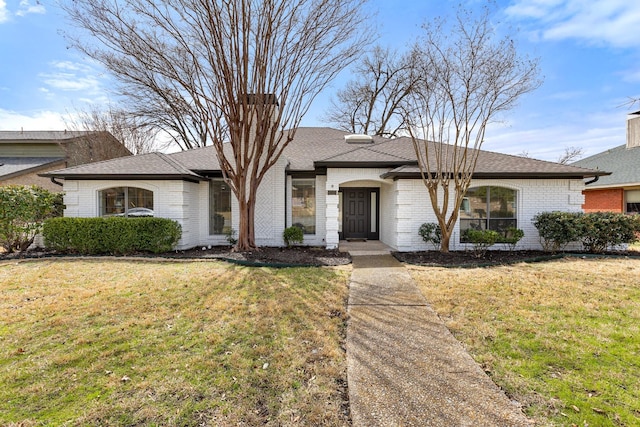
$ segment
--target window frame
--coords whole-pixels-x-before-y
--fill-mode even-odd
[[[208,190],[209,198],[209,202],[208,206],[209,212],[208,231],[210,236],[223,236],[229,234],[233,228],[232,207],[232,193],[231,189],[224,179],[215,177],[209,180]],[[219,202],[214,195],[215,193],[214,184],[219,184],[228,186],[225,192],[228,194],[228,211],[221,211],[215,209]],[[216,214],[222,216],[223,222],[221,227],[216,223],[215,216]],[[226,219],[225,214],[228,214],[228,226]]]
[[[463,222],[473,223],[477,223],[478,229],[485,230],[492,230],[504,234],[509,227],[518,228],[518,216],[519,190],[505,186],[495,185],[483,185],[478,186],[470,187],[464,197],[459,210],[460,211],[471,211],[471,203],[468,195],[470,190],[486,189],[483,213],[478,217],[463,218],[461,213],[459,213],[458,221],[459,225],[459,237],[460,243],[470,243],[464,237],[464,232],[473,226],[463,227]],[[492,189],[510,190],[513,196],[513,200],[509,201],[511,210],[514,214],[511,216],[494,216],[491,209],[492,199]]]
[[[147,216],[155,216],[155,192],[144,187],[128,186],[116,186],[102,189],[98,191],[99,204],[98,208],[100,217],[108,217],[119,216],[128,218],[148,215],[129,215],[129,211],[133,209],[138,209],[142,208],[151,210],[152,214]],[[108,191],[115,191],[114,201],[113,212],[108,213],[109,206],[108,199]],[[129,206],[132,198],[143,202],[137,206]],[[131,191],[142,192],[142,196],[138,195],[132,197]],[[119,201],[122,206],[117,206]],[[150,198],[151,204],[147,203]],[[119,195],[121,190],[122,197]]]
[[[291,177],[291,195],[290,199],[291,213],[291,226],[300,224],[302,227],[304,235],[316,235],[317,231],[317,186],[316,177]],[[295,214],[296,204],[294,203],[296,182],[300,185],[308,184],[312,184],[313,194],[312,198],[313,200],[313,214],[309,215],[296,217]],[[309,231],[309,225],[305,224],[308,222],[312,222],[313,229]],[[302,218],[313,218],[313,221],[306,221]],[[308,200],[308,196],[303,196],[303,200]],[[306,201],[305,202],[305,208],[308,208]]]

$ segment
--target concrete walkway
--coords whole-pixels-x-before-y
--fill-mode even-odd
[[[349,319],[347,338],[348,383],[353,427],[394,426],[532,426],[516,404],[512,403],[471,358],[427,303],[405,268],[383,248],[382,254],[368,255],[366,247],[352,250],[353,265],[348,304]],[[377,254],[380,249],[369,249]]]

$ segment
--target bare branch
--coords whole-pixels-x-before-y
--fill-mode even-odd
[[[570,146],[565,148],[563,154],[560,155],[556,163],[564,164],[568,164],[580,159],[584,154],[584,150],[580,147]]]
[[[362,10],[366,0],[232,0],[65,0],[63,6],[74,24],[83,31],[75,37],[69,37],[73,45],[103,65],[119,81],[121,93],[129,100],[127,105],[148,123],[169,131],[182,149],[212,144],[215,148],[222,171],[239,204],[240,210],[238,249],[255,248],[253,217],[257,190],[265,174],[277,161],[313,100],[344,67],[350,65],[366,47],[371,36]],[[93,37],[83,38],[88,33]]]
[[[414,46],[413,55],[417,69],[415,73],[420,75],[418,90],[409,95],[404,106],[404,117],[415,148],[419,166],[443,235],[441,250],[448,253],[450,238],[457,220],[460,204],[469,187],[484,138],[487,125],[499,114],[512,108],[520,97],[538,87],[541,83],[538,79],[538,61],[519,57],[513,42],[508,36],[497,41],[489,18],[489,10],[485,9],[483,14],[476,17],[473,12],[460,7],[454,23],[449,27],[445,20],[438,19],[424,26],[425,33],[422,39]]]

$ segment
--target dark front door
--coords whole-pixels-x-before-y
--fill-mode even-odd
[[[357,238],[378,239],[377,225],[378,197],[378,189],[366,188],[347,188],[342,189],[343,197],[343,239]],[[376,211],[372,219],[372,210]]]

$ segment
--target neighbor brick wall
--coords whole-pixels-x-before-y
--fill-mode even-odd
[[[624,193],[623,189],[618,188],[614,189],[604,189],[583,191],[586,200],[582,206],[584,212],[595,212],[604,211],[617,212],[621,213],[624,212]]]

